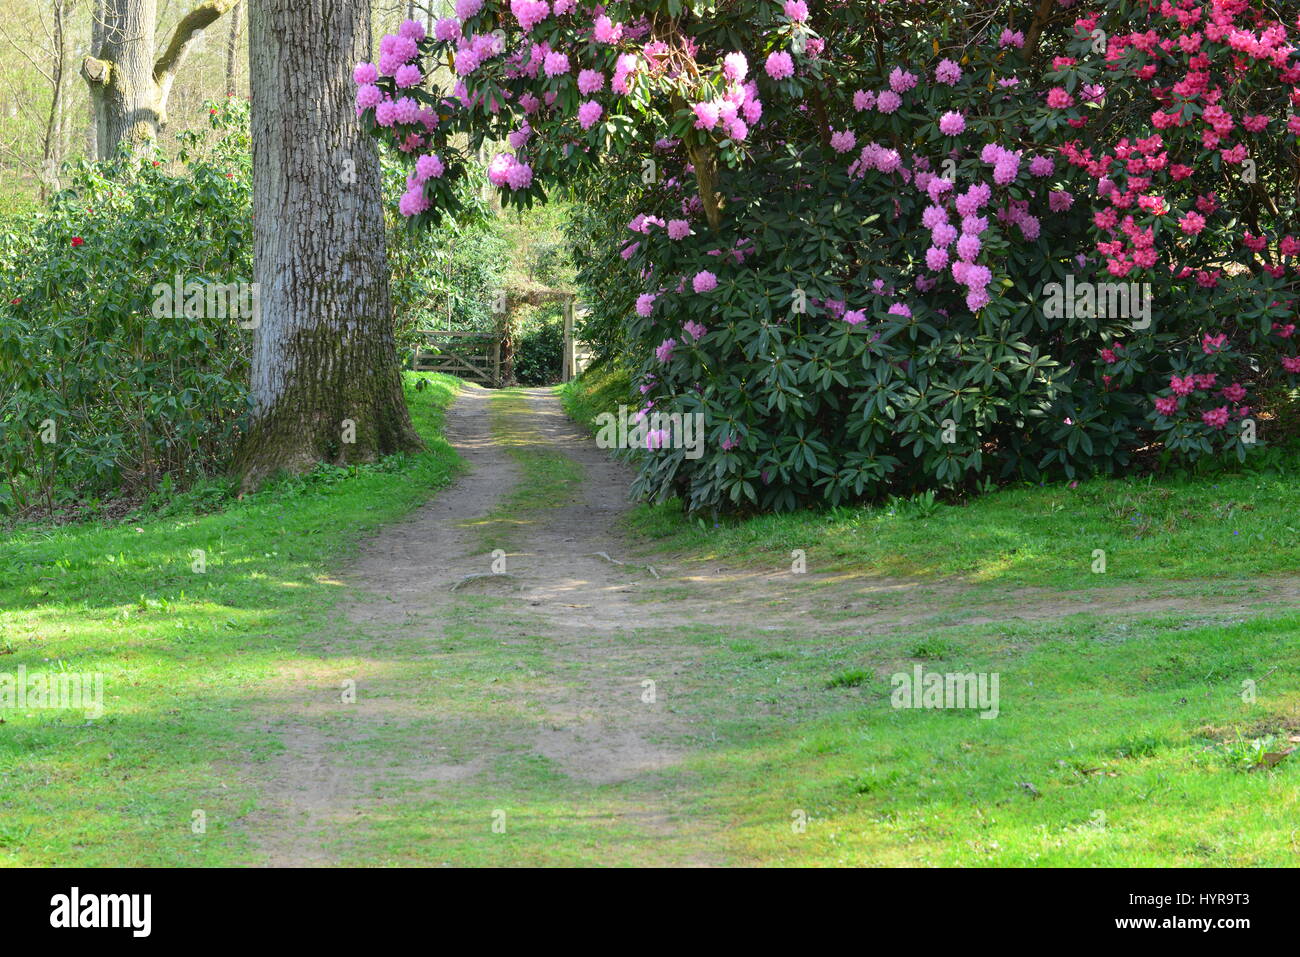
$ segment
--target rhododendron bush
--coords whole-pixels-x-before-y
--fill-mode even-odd
[[[411,162],[399,208],[415,227],[458,212],[452,182],[474,168],[468,156],[483,144],[497,147],[485,173],[509,205],[543,199],[547,186],[573,186],[604,203],[588,284],[609,294],[635,352],[645,412],[703,413],[708,439],[704,456],[690,458],[662,435],[639,457],[641,493],[682,495],[688,506],[792,507],[809,500],[837,502],[891,491],[1124,470],[1142,453],[1182,459],[1246,453],[1260,439],[1259,401],[1295,384],[1300,105],[1297,11],[1257,1],[969,3],[740,0],[715,5],[631,0],[592,7],[565,0],[457,0],[456,17],[438,21],[431,36],[412,21],[381,43],[379,62],[356,67],[361,121]],[[429,76],[450,70],[442,89]]]

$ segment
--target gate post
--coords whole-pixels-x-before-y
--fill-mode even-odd
[[[575,375],[575,356],[573,332],[573,297],[567,297],[564,302],[563,312],[564,320],[562,368],[562,381],[569,382]]]

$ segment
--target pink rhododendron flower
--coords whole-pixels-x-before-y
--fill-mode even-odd
[[[622,23],[615,25],[608,16],[602,15],[597,17],[594,23],[594,37],[597,42],[605,44],[615,44],[622,38],[623,27]]]
[[[765,63],[765,70],[770,77],[775,80],[786,79],[794,75],[794,66],[792,56],[786,51],[773,51],[768,57]]]
[[[695,293],[702,293],[710,291],[716,288],[717,284],[717,278],[715,274],[710,271],[705,270],[701,270],[693,277],[692,286]]]
[[[897,93],[901,94],[914,88],[918,82],[918,78],[915,74],[896,67],[891,73],[889,77],[889,83],[890,89]]]
[[[589,100],[583,102],[578,109],[578,118],[580,127],[584,130],[590,129],[595,123],[599,121],[603,111],[602,106],[596,101]]]
[[[547,77],[552,77],[567,74],[570,69],[570,64],[568,56],[563,53],[553,51],[546,54],[544,60],[543,71]]]
[[[605,75],[597,70],[583,69],[579,74],[577,84],[580,94],[589,95],[602,89],[605,84]]]
[[[407,88],[419,85],[423,79],[423,75],[418,66],[411,64],[407,64],[398,68],[394,75],[395,84],[400,88]]]
[[[1227,406],[1222,407],[1204,412],[1201,417],[1204,423],[1208,426],[1215,429],[1221,429],[1225,427],[1229,419],[1229,412]]]
[[[964,117],[960,112],[951,111],[944,114],[940,119],[939,124],[939,128],[942,133],[947,136],[957,136],[963,133],[966,127],[966,122]]]
[[[1064,88],[1057,87],[1048,92],[1047,99],[1047,105],[1054,109],[1062,109],[1072,107],[1075,102],[1073,96],[1068,93]]]
[[[440,178],[445,171],[445,167],[441,159],[435,154],[428,154],[418,157],[416,164],[416,177],[422,181],[432,178]]]
[[[891,114],[898,109],[902,102],[901,96],[892,90],[885,90],[878,95],[876,101],[876,107],[878,111],[884,114]]]
[[[720,117],[719,106],[713,102],[701,102],[691,105],[696,117],[694,128],[699,129],[713,129],[717,124]]]
[[[1178,409],[1178,397],[1163,397],[1155,399],[1154,404],[1157,412],[1162,415],[1168,417],[1173,415]]]
[[[935,71],[935,80],[940,83],[951,86],[956,84],[961,78],[962,72],[960,65],[955,61],[945,58],[940,62]]]

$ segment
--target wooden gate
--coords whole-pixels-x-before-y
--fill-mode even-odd
[[[455,375],[472,382],[491,387],[500,387],[502,383],[501,338],[497,334],[454,330],[420,332],[420,340],[413,353],[411,368],[417,371],[433,371]]]

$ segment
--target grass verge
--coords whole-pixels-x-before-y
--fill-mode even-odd
[[[83,711],[0,706],[0,865],[127,865],[167,866],[230,863],[243,855],[242,836],[228,826],[252,805],[254,795],[213,761],[213,757],[259,746],[241,727],[240,703],[276,669],[287,648],[322,625],[343,587],[324,573],[374,527],[395,519],[451,480],[459,459],[441,435],[442,414],[459,386],[455,378],[423,373],[429,388],[414,390],[415,373],[407,373],[407,397],[415,424],[429,446],[427,452],[348,469],[323,467],[308,475],[281,481],[216,513],[154,515],[116,523],[17,528],[0,546],[0,672],[102,674],[105,716],[90,721]]]
[[[712,519],[685,516],[678,501],[637,508],[629,517],[628,529],[653,551],[673,552],[691,561],[710,562],[722,559],[752,565],[789,565],[792,550],[804,550],[810,572],[869,572],[876,575],[962,577],[972,581],[1073,589],[1152,579],[1247,578],[1300,572],[1300,452],[1273,452],[1256,471],[1228,471],[1207,477],[1147,476],[1044,485],[1010,486],[961,504],[946,504],[928,496],[876,505],[804,510],[782,514]],[[626,401],[629,388],[625,371],[599,368],[561,388],[562,401],[569,416],[592,429],[596,415]]]

